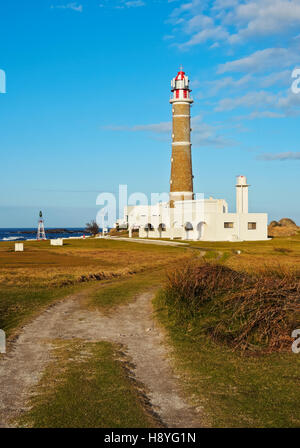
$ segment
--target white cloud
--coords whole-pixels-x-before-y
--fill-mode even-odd
[[[270,161],[274,161],[279,160],[277,161],[296,160],[300,160],[300,152],[296,152],[288,151],[290,152],[276,153],[269,153],[263,154],[257,157],[259,160]]]
[[[224,92],[228,93],[238,91],[244,91],[249,88],[269,88],[275,86],[279,87],[284,86],[291,86],[291,70],[283,70],[285,71],[276,72],[265,75],[259,76],[255,76],[252,74],[247,74],[239,78],[235,77],[229,76],[223,78],[215,79],[212,81],[206,81],[202,84],[203,83],[198,83],[199,86],[203,85],[203,89],[204,88],[202,97],[212,97],[223,93]]]
[[[271,93],[264,91],[252,91],[240,97],[232,98],[225,98],[220,100],[215,110],[215,111],[219,112],[224,111],[230,111],[239,107],[247,107],[245,108],[254,107],[264,107],[267,105],[275,106],[277,104],[278,100],[277,96]]]
[[[254,109],[253,116],[255,118],[264,116],[270,118],[277,118],[291,116],[296,116],[300,114],[300,94],[294,94],[290,89],[286,92],[280,92],[277,94],[271,93],[267,91],[251,91],[242,96],[233,98],[229,97],[220,100],[215,108],[216,113],[217,112],[231,111],[240,107]],[[273,107],[277,112],[266,112],[263,110],[267,107]]]
[[[103,129],[107,130],[116,131],[122,131],[137,132],[142,131],[158,133],[170,133],[172,127],[171,122],[162,122],[160,123],[153,124],[149,124],[130,126],[118,126],[112,125],[103,127]]]
[[[232,89],[239,89],[244,86],[249,84],[253,79],[254,78],[250,75],[246,75],[238,79],[234,79],[233,77],[227,77],[206,82],[207,85],[211,86],[211,89],[209,93],[210,96],[216,94],[220,91],[231,88]]]
[[[259,118],[283,118],[285,115],[281,113],[270,111],[253,111],[253,112],[247,115],[246,115],[235,117],[239,120],[253,120]]]
[[[204,15],[203,14],[199,14],[193,17],[185,23],[185,31],[188,33],[193,33],[194,31],[198,31],[203,29],[204,28],[209,28],[214,26],[214,22],[212,18]]]
[[[291,71],[289,70],[283,70],[285,71],[275,72],[260,78],[259,79],[258,81],[260,86],[265,88],[280,84],[281,85],[290,85],[291,81]]]
[[[156,124],[136,125],[131,128],[131,129],[133,132],[140,131],[148,131],[156,133],[167,133],[171,132],[171,122],[161,122]]]
[[[228,36],[228,32],[218,25],[217,27],[213,27],[202,30],[195,34],[186,42],[178,45],[179,48],[184,49],[194,46],[200,43],[203,43],[209,40],[225,40]]]
[[[175,36],[173,35],[166,35],[162,38],[165,40],[169,40],[174,39]]]
[[[129,0],[131,1],[126,1],[125,3],[126,7],[130,8],[135,7],[133,8],[137,7],[141,7],[146,5],[146,3],[144,1],[140,0]]]
[[[287,94],[288,95],[282,96],[278,99],[278,103],[277,106],[285,111],[286,115],[299,115],[300,111],[300,94],[294,94],[290,89]]]
[[[127,8],[136,8],[146,6],[146,2],[143,0],[117,0],[117,2],[113,2],[110,0],[101,0],[103,1],[99,5],[100,8],[111,8],[119,10],[123,10]]]
[[[293,108],[299,104],[300,95],[295,98],[288,92],[280,90],[282,86],[290,88],[291,83],[291,72],[287,70],[285,71],[272,73],[265,76],[254,76],[250,73],[238,78],[230,76],[209,81],[197,82],[196,87],[200,89],[194,97],[199,99],[216,97],[218,102],[215,111],[219,112],[225,110],[232,110],[238,107],[263,107],[267,105],[278,108],[289,109]],[[285,116],[283,113],[274,112],[277,118]],[[267,89],[271,87],[277,89],[271,93]],[[250,119],[254,118],[248,115],[244,118]],[[239,91],[241,96],[236,97]],[[226,94],[225,98],[221,98]]]
[[[193,130],[192,135],[192,142],[195,147],[204,146],[219,148],[236,145],[235,141],[218,133],[218,127],[202,122],[202,116],[198,115],[199,116],[192,117],[191,124]],[[172,128],[172,122],[160,122],[160,123],[136,125],[132,126],[115,126],[113,125],[102,127],[104,130],[120,132],[120,131],[135,132],[149,132],[155,134],[165,134],[170,136]]]
[[[300,4],[298,0],[251,0],[247,2],[237,5],[232,12],[227,18],[227,22],[232,24],[239,28],[238,31],[230,36],[230,42],[237,42],[251,37],[277,35],[287,31],[290,32],[300,25]]]
[[[187,48],[193,45],[202,44],[208,40],[203,37],[208,34],[208,30],[216,29],[216,34],[214,39],[216,42],[225,41],[230,44],[243,42],[261,37],[286,36],[292,37],[299,28],[300,24],[300,4],[299,0],[248,0],[244,1],[232,0],[216,0],[211,2],[198,0],[191,0],[180,4],[180,6],[176,5],[169,18],[169,23],[176,27],[180,26],[184,34],[189,35],[187,41],[179,43],[182,48]],[[209,34],[211,37],[211,30]]]
[[[174,9],[169,19],[169,23],[176,27],[180,26],[184,34],[191,36],[187,41],[177,45],[181,49],[185,49],[209,41],[213,41],[213,48],[217,47],[217,41],[228,39],[229,35],[228,31],[218,24],[216,24],[214,18],[208,15],[203,13],[205,6],[205,2],[198,0],[191,0],[190,2],[181,4],[180,6]]]
[[[232,8],[237,6],[239,4],[239,0],[215,0],[215,1],[212,7],[212,10],[216,10],[217,11],[222,10],[227,10],[228,8]]]
[[[299,53],[298,53],[291,49],[281,48],[270,48],[266,49],[257,51],[246,57],[221,64],[218,68],[218,73],[235,72],[260,72],[266,70],[276,69],[291,66],[299,61]]]
[[[219,131],[222,126],[218,125],[212,125],[204,122],[202,115],[197,115],[191,118],[192,136],[192,142],[194,147],[199,147],[208,146],[218,148],[222,148],[230,146],[234,146],[238,143],[230,138],[220,133]]]
[[[209,48],[212,49],[217,48],[221,47],[220,46],[219,42],[216,42],[212,44],[212,46],[211,44]]]
[[[83,10],[83,6],[80,4],[75,3],[77,2],[73,2],[63,5],[52,5],[51,8],[54,9],[68,9],[73,10],[78,12],[82,12]]]

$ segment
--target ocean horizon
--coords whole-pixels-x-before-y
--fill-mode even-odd
[[[0,241],[24,241],[29,240],[36,239],[37,235],[37,228],[0,228]],[[79,237],[89,233],[85,231],[85,228],[81,228],[75,227],[76,228],[68,227],[57,227],[53,228],[47,227],[49,228],[45,228],[46,239],[66,238],[71,237]]]

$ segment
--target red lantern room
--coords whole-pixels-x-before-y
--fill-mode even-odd
[[[194,101],[190,98],[190,94],[191,90],[189,88],[189,80],[185,73],[181,68],[176,77],[172,79],[171,84],[173,95],[170,101],[172,103],[175,101],[186,101],[191,103]]]

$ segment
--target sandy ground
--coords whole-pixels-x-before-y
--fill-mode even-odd
[[[154,293],[145,293],[139,296],[136,301],[128,305],[117,308],[111,316],[103,316],[100,312],[84,309],[79,306],[84,293],[80,293],[50,307],[33,321],[22,329],[20,336],[13,342],[8,354],[0,358],[0,427],[9,427],[11,422],[26,409],[26,403],[34,391],[34,387],[39,381],[46,365],[52,358],[52,348],[51,339],[61,338],[66,339],[79,338],[89,341],[96,341],[107,340],[122,344],[126,355],[135,366],[134,371],[136,379],[144,385],[149,400],[153,410],[159,417],[165,426],[172,428],[181,427],[201,427],[201,415],[185,401],[180,390],[178,379],[172,369],[168,355],[169,351],[160,328],[154,321],[152,314],[151,300]]]

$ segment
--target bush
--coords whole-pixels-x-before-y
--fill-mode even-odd
[[[291,332],[295,329],[300,327],[300,274],[267,270],[251,275],[237,272],[225,266],[212,263],[200,263],[191,262],[183,267],[179,267],[169,272],[167,276],[167,281],[164,291],[164,301],[179,323],[184,323],[193,328],[212,337],[215,341],[228,344],[237,349],[259,350],[264,349],[271,350],[279,350],[292,345]]]
[[[99,232],[99,227],[97,223],[94,220],[89,223],[86,224],[86,228],[85,231],[92,234],[94,236],[98,234]]]
[[[211,300],[214,296],[218,296],[227,291],[243,284],[246,278],[243,274],[236,272],[229,268],[223,265],[206,263],[201,264],[197,264],[190,262],[182,267],[178,267],[167,273],[167,279],[166,290],[169,303],[175,306],[187,308],[190,313],[194,315],[201,307],[204,302]]]

